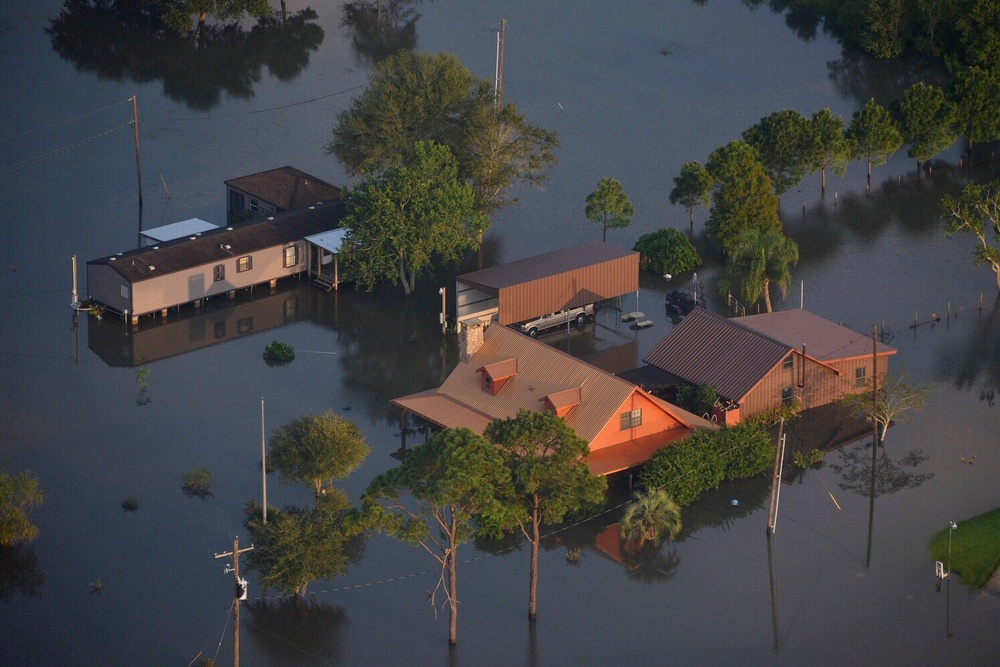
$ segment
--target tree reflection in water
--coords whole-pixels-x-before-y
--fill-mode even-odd
[[[66,0],[59,15],[46,29],[55,52],[80,70],[94,73],[100,78],[116,81],[129,80],[141,84],[161,79],[166,96],[196,110],[207,111],[219,104],[222,93],[234,98],[251,98],[264,68],[283,82],[291,80],[308,65],[310,53],[318,48],[324,37],[323,29],[315,24],[316,12],[308,8],[291,15],[283,23],[278,15],[259,20],[249,31],[236,23],[205,25],[186,34],[174,31],[150,14],[135,8],[134,4],[109,0]]]
[[[401,50],[415,50],[417,42],[416,24],[420,16],[410,5],[414,4],[414,0],[357,0],[344,4],[342,24],[350,30],[352,37],[352,46],[359,61],[377,63]]]
[[[954,387],[963,391],[979,386],[979,400],[984,402],[990,407],[994,406],[997,392],[1000,391],[1000,296],[998,296],[991,311],[976,323],[967,344],[953,346],[948,354],[942,357],[938,364],[937,375],[940,379],[950,380]]]
[[[934,473],[919,473],[912,471],[930,458],[919,449],[912,449],[895,459],[891,458],[886,447],[882,446],[875,465],[874,484],[874,496],[894,493],[903,489],[914,489],[933,477]],[[871,443],[838,450],[839,462],[830,462],[830,468],[841,476],[840,488],[867,497],[872,491],[872,460],[868,449]]]
[[[22,543],[17,545],[0,547],[0,600],[6,601],[19,594],[28,597],[36,597],[40,595],[42,586],[44,582],[44,576],[38,569],[38,558],[33,548],[26,544]]]
[[[251,618],[243,618],[242,623],[254,637],[256,643],[255,647],[265,659],[262,664],[288,665],[295,664],[315,664],[315,656],[336,657],[341,632],[350,623],[344,607],[298,598],[286,598],[279,601],[257,600],[245,604]]]

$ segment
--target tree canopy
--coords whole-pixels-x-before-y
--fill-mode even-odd
[[[372,291],[377,283],[384,281],[401,284],[406,295],[413,294],[418,277],[432,272],[436,262],[460,259],[463,250],[474,247],[477,234],[482,228],[474,211],[474,197],[471,186],[459,179],[457,161],[447,146],[430,142],[418,142],[410,162],[371,176],[357,186],[343,193],[347,212],[341,225],[349,230],[341,251],[345,267],[363,288]]]
[[[765,301],[767,312],[772,312],[772,304],[770,296],[770,288],[772,284],[778,285],[784,296],[791,282],[791,268],[799,261],[798,244],[781,232],[761,232],[752,229],[744,232],[739,236],[729,256],[727,268],[731,275],[739,278],[742,295],[748,306],[763,297]]]
[[[990,68],[974,66],[962,68],[955,75],[950,90],[950,96],[953,106],[955,125],[958,132],[966,139],[970,153],[976,143],[988,142],[1000,138],[1000,64]]]
[[[889,424],[901,418],[905,412],[922,409],[932,388],[913,385],[904,374],[892,375],[883,374],[878,377],[874,395],[871,390],[845,396],[840,402],[853,414],[870,422],[874,422],[878,429],[879,442],[884,442]]]
[[[586,216],[589,221],[603,224],[603,239],[606,243],[607,230],[627,227],[635,213],[635,209],[621,183],[616,179],[609,177],[604,177],[599,182],[596,190],[586,197]]]
[[[867,163],[867,186],[870,191],[872,166],[884,164],[892,154],[899,150],[903,143],[903,139],[890,113],[871,97],[862,108],[854,113],[845,135],[852,142],[854,158],[858,159],[865,158]]]
[[[195,18],[197,18],[197,26],[202,27],[208,17],[221,21],[237,21],[246,16],[264,17],[271,14],[273,10],[268,0],[147,0],[146,4],[155,8],[160,12],[163,22],[177,31],[190,31],[196,27]]]
[[[740,234],[751,228],[762,232],[782,230],[781,223],[778,217],[778,201],[772,190],[772,184],[753,147],[742,141],[734,141],[715,150],[710,156],[706,167],[716,183],[712,194],[712,208],[706,228],[709,235],[716,239],[726,252],[730,252],[735,245]]]
[[[375,478],[363,495],[363,519],[365,525],[377,528],[403,541],[420,546],[440,564],[441,572],[429,599],[435,606],[437,593],[443,590],[450,613],[449,644],[457,644],[458,603],[457,584],[457,547],[474,537],[474,519],[480,515],[495,518],[495,526],[511,525],[509,501],[513,494],[511,473],[500,450],[481,436],[466,428],[441,430],[425,444],[414,447],[398,466]]]
[[[959,198],[945,196],[942,201],[945,231],[949,237],[957,233],[971,234],[975,239],[976,245],[973,253],[976,266],[989,265],[995,274],[998,290],[1000,290],[1000,178],[990,183],[982,185],[970,184],[964,188]]]
[[[654,232],[642,234],[632,249],[640,253],[640,268],[659,274],[666,274],[675,275],[696,269],[701,265],[702,260],[697,250],[688,237],[678,230],[673,228],[664,228]]]
[[[648,542],[658,547],[664,539],[672,541],[682,528],[681,508],[663,488],[654,488],[635,492],[623,515],[620,530],[621,538],[627,542],[636,542],[640,549]]]
[[[522,410],[514,417],[495,420],[488,426],[484,435],[500,449],[511,472],[514,497],[518,500],[515,515],[523,533],[532,544],[529,593],[529,618],[535,619],[537,612],[538,555],[541,542],[540,525],[557,523],[563,520],[567,513],[601,505],[607,486],[605,478],[593,476],[585,460],[590,448],[556,413]]]
[[[711,201],[711,192],[713,184],[712,176],[708,172],[699,162],[689,162],[682,165],[680,174],[673,178],[674,186],[669,195],[670,204],[680,204],[688,208],[690,229],[693,233],[694,217],[694,210],[697,205],[708,206]]]
[[[281,479],[311,485],[317,497],[324,493],[324,487],[336,480],[345,478],[362,463],[370,451],[360,430],[354,423],[337,416],[331,409],[317,415],[305,415],[297,418],[275,430],[270,439],[269,445],[268,468],[277,471]]]
[[[844,126],[843,119],[836,115],[827,107],[814,113],[810,120],[808,144],[806,148],[806,160],[811,171],[820,170],[821,174],[821,193],[825,193],[826,183],[826,173],[828,168],[841,175],[845,173],[847,165],[851,157],[851,146],[844,134]]]
[[[907,89],[894,108],[899,118],[900,128],[904,142],[909,144],[908,156],[917,160],[918,165],[931,159],[954,144],[957,138],[952,128],[953,113],[944,91],[936,87],[919,81]]]
[[[808,149],[810,141],[810,122],[795,110],[781,110],[773,113],[763,118],[754,126],[744,131],[743,139],[757,150],[758,158],[768,174],[778,197],[800,182],[809,170]]]
[[[6,470],[0,469],[0,547],[10,547],[35,539],[40,531],[28,518],[30,511],[43,503],[44,499],[37,476],[28,471],[12,476]]]

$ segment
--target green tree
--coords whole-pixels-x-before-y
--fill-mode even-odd
[[[905,412],[922,409],[932,388],[911,384],[905,374],[891,375],[882,374],[878,378],[874,394],[871,390],[848,395],[840,401],[853,415],[875,423],[878,429],[879,443],[884,442],[889,425],[902,417]]]
[[[971,157],[974,144],[992,141],[1000,138],[1000,106],[997,102],[1000,98],[1000,64],[990,69],[977,66],[961,68],[955,73],[950,90],[950,96],[953,106],[956,130],[967,140],[968,151]]]
[[[514,417],[495,420],[488,426],[484,435],[500,449],[510,470],[518,506],[516,514],[521,531],[531,543],[529,599],[529,619],[535,619],[537,615],[538,556],[541,543],[540,525],[560,523],[568,513],[599,505],[603,502],[607,484],[605,478],[593,476],[585,460],[590,448],[556,413],[522,410]]]
[[[712,386],[707,384],[701,385],[689,385],[685,384],[678,388],[677,397],[678,404],[685,409],[698,415],[710,416],[714,407],[718,400],[718,395],[716,391]]]
[[[673,178],[675,185],[668,196],[671,204],[681,204],[689,209],[689,217],[690,231],[693,235],[694,215],[694,210],[697,205],[708,206],[711,201],[711,192],[713,184],[713,179],[706,169],[698,162],[689,162],[682,165],[680,174]]]
[[[480,515],[496,518],[495,525],[511,525],[511,516],[508,504],[513,492],[511,474],[499,449],[480,435],[464,428],[444,430],[436,434],[425,444],[414,447],[400,465],[375,478],[363,495],[362,525],[376,528],[403,541],[420,546],[439,563],[441,570],[437,583],[430,595],[430,604],[435,605],[438,592],[443,591],[449,610],[449,644],[457,644],[458,603],[457,583],[458,547],[474,536],[474,519]]]
[[[853,147],[853,158],[858,159],[865,158],[867,163],[867,188],[870,192],[872,165],[883,165],[902,145],[903,139],[890,113],[872,98],[862,108],[854,113],[846,134]]]
[[[760,161],[771,180],[776,193],[779,197],[800,182],[808,170],[808,150],[810,135],[810,121],[794,110],[781,110],[763,118],[755,125],[743,132],[743,139],[756,150]]]
[[[635,209],[621,183],[614,178],[604,177],[599,182],[596,190],[586,197],[586,216],[589,221],[603,224],[603,241],[606,241],[606,235],[609,228],[616,229],[628,227],[635,213]]]
[[[755,230],[749,230],[740,235],[729,257],[727,266],[729,273],[740,280],[742,296],[748,305],[757,302],[763,295],[768,313],[773,311],[770,295],[770,285],[778,285],[784,296],[791,282],[791,267],[797,263],[799,258],[798,246],[794,241],[780,232],[770,232],[762,233]]]
[[[698,268],[702,264],[702,260],[697,250],[688,237],[678,230],[673,228],[664,228],[654,232],[642,234],[632,249],[640,253],[640,265],[642,269],[654,272],[658,274],[670,274],[675,275]]]
[[[204,26],[206,19],[210,17],[220,21],[238,21],[246,15],[260,18],[268,16],[272,13],[272,8],[268,0],[146,0],[149,4],[161,13],[164,23],[177,31],[188,32],[196,27],[195,18],[199,29]]]
[[[809,138],[806,150],[806,160],[811,171],[820,170],[821,174],[821,193],[825,193],[827,168],[831,169],[840,176],[844,174],[851,157],[851,145],[845,136],[843,119],[835,115],[830,109],[826,108],[814,113],[810,119]]]
[[[956,14],[954,23],[961,47],[961,57],[964,63],[986,67],[995,67],[1000,60],[1000,0],[966,0]]]
[[[956,233],[964,233],[972,235],[976,240],[974,255],[976,266],[989,265],[995,274],[998,290],[1000,290],[1000,179],[990,183],[981,185],[970,184],[964,188],[959,198],[945,196],[942,201],[946,235],[949,237]]]
[[[260,513],[255,506],[248,506],[247,526],[255,548],[248,555],[248,567],[257,573],[259,583],[265,588],[299,596],[305,595],[310,581],[333,579],[345,573],[348,565],[358,561],[363,545],[361,537],[345,523],[345,516],[351,507],[346,494],[338,488],[328,488],[323,496],[317,498],[314,508],[288,506],[279,511],[269,507],[268,524],[263,524]]]
[[[734,141],[717,149],[710,155],[706,168],[713,178],[715,184],[712,196],[712,207],[706,229],[709,235],[718,241],[727,253],[734,247],[740,234],[750,228],[762,232],[782,230],[778,214],[778,201],[772,190],[772,184],[753,147],[742,141]]]
[[[371,451],[357,425],[336,415],[331,409],[317,415],[305,415],[297,418],[275,430],[269,442],[268,468],[277,471],[282,480],[296,482],[312,486],[318,499],[324,492],[324,486],[346,477],[361,464]]]
[[[927,161],[954,144],[957,138],[952,128],[952,110],[943,90],[934,86],[919,81],[907,89],[895,107],[903,139],[910,147],[907,153],[909,157],[916,159],[918,172],[922,163]]]
[[[457,162],[447,146],[428,142],[418,142],[411,163],[391,168],[380,174],[369,178],[343,194],[347,213],[341,225],[349,229],[341,250],[345,266],[360,285],[371,292],[379,281],[401,283],[405,294],[412,295],[418,277],[432,271],[435,261],[453,261],[459,259],[464,249],[474,247],[476,235],[482,227],[474,210],[472,188],[458,177]]]
[[[557,134],[532,125],[509,103],[496,112],[491,82],[477,79],[452,53],[421,54],[406,50],[393,55],[377,65],[365,90],[339,117],[326,149],[352,174],[373,174],[412,160],[417,142],[431,141],[448,146],[458,159],[460,177],[472,185],[476,212],[485,232],[486,216],[517,201],[506,194],[511,187],[522,183],[541,184],[547,177],[544,170],[556,162],[555,150],[559,143]]]
[[[38,534],[38,528],[27,518],[30,511],[43,503],[44,499],[37,476],[28,470],[12,477],[6,470],[0,469],[0,547],[12,547],[24,542],[34,540]]]
[[[627,542],[636,542],[640,549],[649,542],[658,547],[665,538],[672,541],[682,528],[681,513],[680,507],[666,491],[660,488],[635,492],[623,515],[620,531],[621,538]]]
[[[900,57],[906,48],[906,39],[908,35],[908,17],[907,7],[903,0],[869,0],[864,6],[864,28],[861,40],[862,45],[867,52],[878,58],[888,59]]]

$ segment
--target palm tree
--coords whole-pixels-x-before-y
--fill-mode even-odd
[[[755,230],[747,230],[740,235],[729,257],[728,267],[730,274],[740,278],[743,298],[748,304],[756,302],[763,296],[768,312],[773,312],[769,289],[772,284],[778,285],[782,292],[782,297],[786,294],[791,282],[790,268],[798,262],[799,257],[798,246],[794,241],[780,232],[762,232]]]
[[[620,532],[621,538],[627,542],[636,541],[640,549],[647,543],[658,545],[665,539],[673,540],[682,528],[680,507],[664,489],[651,489],[647,491],[638,491],[633,495],[633,500],[626,509],[622,519]]]

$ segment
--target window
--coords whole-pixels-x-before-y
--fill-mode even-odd
[[[214,277],[214,281],[217,282],[223,281],[225,278],[225,265],[221,264],[215,266],[213,271]]]
[[[493,394],[494,392],[494,381],[492,377],[485,373],[483,373],[483,389],[487,392]]]
[[[295,244],[284,248],[284,268],[290,268],[296,266],[298,263],[298,248]]]
[[[249,316],[237,320],[237,333],[241,335],[248,333],[253,330],[253,316]]]
[[[782,404],[785,406],[789,406],[793,401],[794,397],[792,387],[782,389]]]
[[[251,198],[250,201],[250,210],[252,213],[259,214],[261,213],[261,208],[257,199]]]
[[[122,284],[120,287],[120,292],[121,298],[126,299],[130,299],[130,294],[131,290],[129,285]]]
[[[866,375],[866,367],[857,367],[856,370],[856,386],[861,387],[865,386],[867,382]]]
[[[225,320],[214,323],[214,335],[215,339],[223,339],[226,335],[226,323]]]
[[[248,271],[252,268],[252,257],[250,256],[239,257],[237,263],[237,273]]]
[[[620,429],[624,430],[637,427],[642,424],[642,408],[621,413],[620,418]]]
[[[792,370],[793,366],[793,355],[790,355],[784,359],[783,366],[783,370]]]

